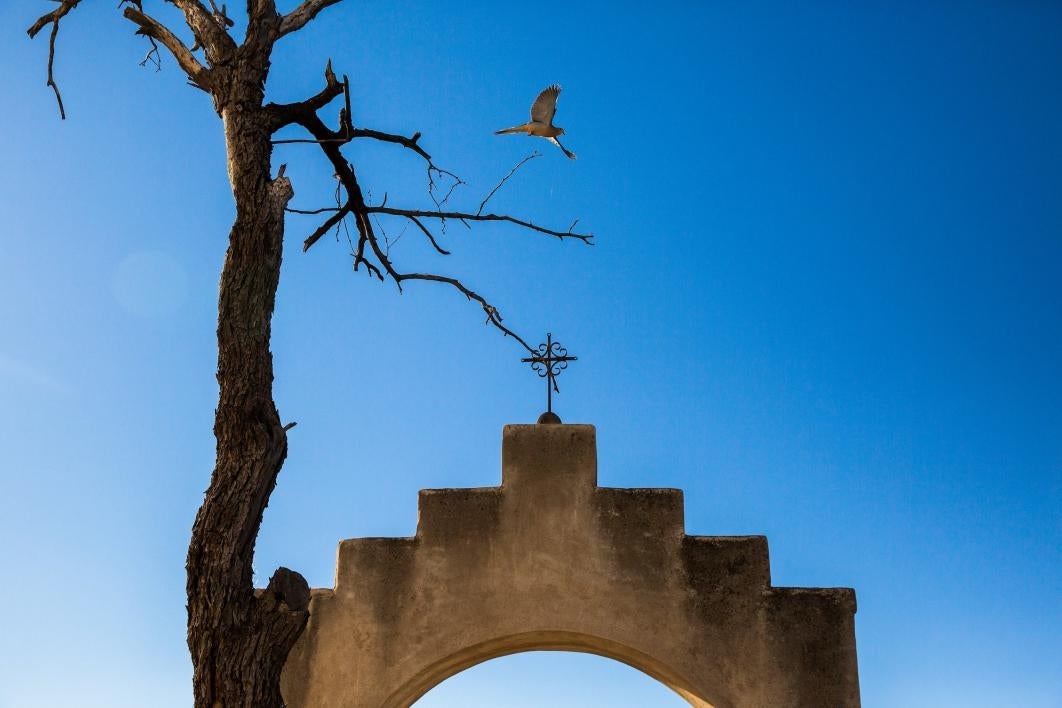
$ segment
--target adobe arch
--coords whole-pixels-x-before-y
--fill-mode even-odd
[[[599,488],[597,484],[595,429],[588,425],[509,425],[504,428],[501,487],[420,491],[417,534],[410,538],[365,538],[342,541],[338,551],[335,589],[313,590],[310,622],[290,656],[281,681],[285,700],[293,708],[404,708],[441,681],[477,663],[506,654],[536,649],[587,651],[628,663],[671,687],[694,706],[716,708],[816,707],[858,708],[859,698],[854,633],[854,591],[771,587],[766,539],[762,536],[708,537],[685,535],[681,490]]]

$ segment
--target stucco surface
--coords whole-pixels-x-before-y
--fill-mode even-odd
[[[662,681],[694,705],[721,708],[857,708],[859,699],[854,630],[855,599],[853,590],[771,587],[767,542],[763,536],[710,537],[685,535],[682,491],[675,489],[622,489],[597,487],[596,430],[590,425],[511,425],[504,428],[501,487],[420,491],[417,535],[407,538],[360,538],[340,542],[334,589],[313,590],[310,622],[288,660],[282,682],[285,699],[292,708],[392,708],[408,706],[437,683],[476,663],[514,652],[541,649],[585,651],[620,660]]]

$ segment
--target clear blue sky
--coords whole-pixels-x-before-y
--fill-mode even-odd
[[[276,100],[298,100],[319,89],[325,59],[351,78],[356,123],[382,130],[423,133],[423,146],[469,182],[454,203],[470,208],[533,147],[543,151],[494,198],[493,207],[565,227],[575,217],[599,237],[593,249],[504,228],[451,228],[440,238],[455,255],[437,258],[410,232],[391,251],[400,264],[460,276],[499,305],[509,325],[536,341],[550,330],[580,358],[562,378],[557,408],[566,421],[597,424],[602,485],[683,487],[690,534],[768,534],[775,585],[855,586],[862,695],[865,707],[1062,707],[1062,51],[1062,4],[995,3],[578,3],[539,16],[521,4],[345,3],[278,47],[268,93]],[[136,66],[147,48],[109,3],[88,2],[63,24],[55,63],[70,119],[61,123],[45,80],[46,36],[30,43],[23,30],[49,3],[3,3],[3,168],[0,172],[0,530],[3,554],[0,706],[189,706],[190,667],[184,644],[184,557],[190,526],[212,468],[216,285],[232,213],[219,122],[205,96],[188,87],[168,56],[160,73]],[[327,237],[306,255],[298,247],[315,222],[292,217],[274,327],[276,397],[283,419],[299,421],[257,545],[258,583],[280,564],[301,570],[313,586],[330,586],[339,538],[413,533],[418,488],[497,484],[502,424],[533,421],[542,407],[541,383],[518,362],[522,351],[482,324],[482,313],[450,290],[414,284],[403,294],[351,271],[346,245]],[[638,672],[598,658],[529,654],[484,664],[441,685],[424,705],[497,705],[515,692],[526,705],[667,705],[678,701]],[[358,143],[348,149],[366,188],[393,204],[428,205],[416,156],[385,146]],[[522,120],[536,92],[553,81],[564,85],[557,118],[579,160],[572,163],[545,142],[491,132]],[[304,209],[327,205],[335,182],[314,148],[278,149]]]

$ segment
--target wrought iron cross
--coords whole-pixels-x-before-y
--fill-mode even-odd
[[[532,368],[541,378],[545,378],[547,382],[547,414],[552,416],[552,392],[560,392],[556,382],[556,377],[567,368],[568,362],[577,360],[576,356],[569,356],[566,348],[552,340],[551,333],[547,333],[547,342],[539,345],[530,357],[520,360],[525,363],[530,363]]]

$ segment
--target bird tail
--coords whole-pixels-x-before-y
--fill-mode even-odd
[[[515,126],[495,131],[495,135],[518,133],[523,133],[527,132],[527,128],[526,124],[523,125]]]

